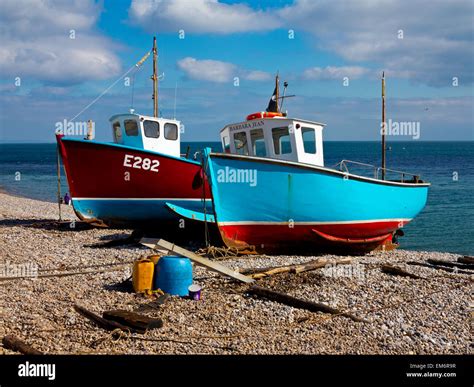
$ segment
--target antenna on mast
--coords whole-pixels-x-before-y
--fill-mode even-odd
[[[152,74],[151,78],[153,81],[153,93],[154,113],[154,117],[158,118],[158,79],[157,72],[158,74],[157,52],[156,37],[154,37],[153,40],[153,76]]]
[[[275,80],[276,86],[275,84],[276,95],[275,93],[276,110],[278,112],[280,112],[279,103],[279,72],[278,70]]]
[[[177,82],[176,80],[175,87],[174,103],[174,119],[176,119],[176,107],[177,91]]]

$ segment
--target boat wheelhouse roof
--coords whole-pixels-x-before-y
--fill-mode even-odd
[[[115,144],[119,144],[147,150],[158,152],[176,157],[180,157],[180,121],[161,117],[147,116],[131,112],[129,113],[119,114],[112,116],[109,120],[112,125],[113,136]]]
[[[325,124],[314,121],[288,117],[280,113],[257,112],[248,116],[246,121],[239,122],[227,125],[220,131],[223,152],[245,156],[252,156],[291,161],[320,166],[324,166],[323,137],[322,131]]]
[[[279,117],[267,118],[262,118],[251,120],[242,121],[229,124],[220,130],[220,134],[221,133],[226,129],[231,126],[233,126],[250,122],[260,120],[289,120],[302,123],[307,123],[313,125],[317,125],[323,127],[323,128],[327,126],[325,123],[318,122],[305,119],[295,118],[284,116]]]

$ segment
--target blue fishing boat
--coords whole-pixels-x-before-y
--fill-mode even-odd
[[[249,115],[245,121],[229,125],[223,128],[220,133],[224,153],[212,153],[209,148],[204,151],[205,167],[213,198],[214,218],[224,242],[229,246],[261,252],[274,251],[328,249],[367,252],[381,245],[390,245],[394,235],[420,213],[426,204],[429,184],[422,181],[419,176],[346,160],[341,161],[335,168],[329,168],[324,165],[323,134],[324,123],[289,117],[277,108]],[[350,172],[357,167],[370,168],[370,176]],[[275,94],[272,100],[278,102],[278,80]]]

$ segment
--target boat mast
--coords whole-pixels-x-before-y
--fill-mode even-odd
[[[275,94],[276,100],[276,111],[279,112],[280,112],[279,101],[279,76],[278,71],[275,79],[276,85],[275,84],[276,96]]]
[[[382,74],[382,180],[385,180],[386,157],[386,155],[385,133],[387,129],[386,127],[385,112],[385,82],[384,71]]]
[[[153,76],[152,74],[151,78],[153,81],[153,92],[154,112],[154,117],[158,118],[158,79],[157,72],[158,74],[157,52],[156,37],[154,37],[153,40]]]

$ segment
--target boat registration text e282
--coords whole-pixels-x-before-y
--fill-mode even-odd
[[[155,172],[158,172],[158,168],[160,164],[159,160],[152,160],[148,158],[143,158],[139,156],[129,155],[131,154],[125,154],[124,159],[123,166],[126,167],[140,169],[147,170]]]

